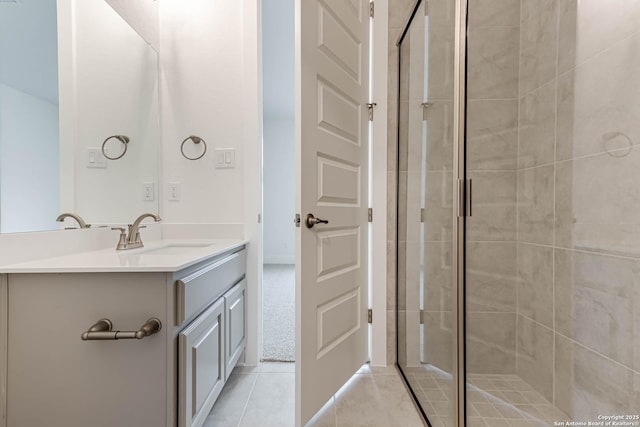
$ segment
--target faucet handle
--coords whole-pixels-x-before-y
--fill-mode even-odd
[[[145,225],[141,225],[139,226],[138,227],[134,237],[133,235],[134,243],[134,244],[141,243],[141,239],[139,230],[148,227]]]
[[[122,227],[111,227],[111,230],[119,230],[120,232],[119,240],[117,245],[116,250],[122,250],[126,249],[127,244],[126,239],[126,229]]]

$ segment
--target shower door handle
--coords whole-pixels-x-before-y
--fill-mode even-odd
[[[314,225],[319,224],[328,224],[329,222],[328,220],[324,220],[319,218],[316,218],[313,214],[309,213],[306,217],[305,222],[306,227],[310,229],[314,227]]]

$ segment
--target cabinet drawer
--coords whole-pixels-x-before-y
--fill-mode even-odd
[[[234,253],[222,256],[176,280],[176,325],[180,325],[194,317],[212,302],[219,297],[234,284],[243,278],[246,270],[246,249]]]
[[[245,338],[246,334],[245,317],[245,310],[246,278],[241,281],[224,295],[225,307],[225,352],[226,372],[225,379],[228,379],[230,374],[240,357],[245,348]]]
[[[225,378],[224,299],[221,298],[197,318],[179,334],[179,427],[201,427],[224,386]]]

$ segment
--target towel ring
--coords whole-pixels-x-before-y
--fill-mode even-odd
[[[207,148],[206,142],[201,138],[200,137],[191,135],[183,140],[183,141],[180,148],[183,156],[184,157],[189,160],[197,160],[201,158],[206,154]],[[201,142],[203,143],[204,149],[201,155],[194,157],[193,158],[186,155],[184,151],[184,147],[185,143],[189,140],[191,140],[194,144],[198,144]]]
[[[116,160],[121,158],[126,154],[130,138],[124,135],[113,135],[104,140],[102,144],[102,148],[101,148],[103,156],[110,160]],[[110,157],[107,153],[105,149],[105,146],[108,141],[113,138],[114,138],[118,140],[124,145],[124,149],[122,153],[118,156],[114,157]]]

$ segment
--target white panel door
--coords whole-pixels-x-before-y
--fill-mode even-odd
[[[296,0],[296,209],[302,215],[296,238],[296,425],[303,426],[367,360],[367,253],[368,103],[369,0]],[[307,214],[329,221],[309,228],[306,224]]]

